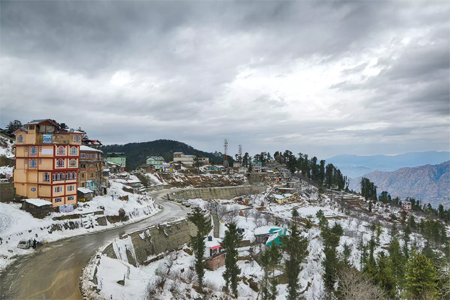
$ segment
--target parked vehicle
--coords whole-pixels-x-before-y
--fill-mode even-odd
[[[186,201],[182,204],[186,207],[190,207],[192,205],[187,201]]]
[[[176,201],[179,203],[181,203],[187,200],[181,198]]]
[[[17,246],[18,248],[23,249],[30,249],[28,248],[32,247],[33,241],[31,240],[26,240],[24,239],[20,241],[19,242]]]

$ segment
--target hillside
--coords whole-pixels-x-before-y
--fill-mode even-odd
[[[153,141],[138,143],[130,143],[122,145],[110,145],[102,146],[101,150],[106,154],[108,152],[124,152],[127,157],[127,170],[131,170],[136,169],[139,165],[143,164],[148,156],[155,155],[163,156],[166,162],[173,160],[173,152],[183,152],[184,154],[193,155],[197,153],[204,157],[208,157],[212,163],[214,161],[221,162],[222,160],[214,156],[214,154],[195,149],[191,146],[181,142],[161,139]]]
[[[450,160],[450,152],[446,151],[439,152],[435,151],[430,151],[426,152],[416,152],[401,154],[393,156],[380,155],[370,156],[346,155],[340,155],[327,159],[327,161],[338,167],[343,173],[345,175],[351,178],[357,177],[376,171],[393,171],[407,167],[416,167],[429,164],[434,165]]]
[[[403,168],[393,172],[384,172],[376,171],[363,176],[374,182],[377,187],[377,192],[388,191],[394,197],[399,197],[403,199],[407,197],[411,197],[422,200],[425,203],[431,203],[435,208],[441,203],[448,208],[450,205],[450,161],[435,165],[429,165],[411,168]],[[350,181],[350,188],[356,191],[360,191],[361,176]]]

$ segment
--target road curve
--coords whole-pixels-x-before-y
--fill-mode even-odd
[[[77,236],[48,244],[33,254],[21,257],[1,273],[0,280],[0,299],[83,299],[79,287],[79,280],[82,270],[89,260],[95,253],[98,248],[116,238],[123,233],[133,232],[147,227],[173,219],[186,216],[187,211],[177,204],[159,199],[169,191],[152,192],[152,195],[163,208],[161,213],[139,222],[99,232]],[[177,190],[169,190],[172,192]]]

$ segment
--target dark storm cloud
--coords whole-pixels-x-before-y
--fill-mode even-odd
[[[4,126],[11,119],[29,120],[43,117],[58,118],[74,127],[82,126],[93,137],[101,139],[106,143],[121,143],[166,138],[195,143],[207,150],[217,150],[223,138],[252,145],[251,151],[269,150],[283,144],[310,149],[330,155],[339,144],[353,145],[353,149],[364,149],[354,145],[363,141],[369,151],[388,153],[386,149],[399,149],[388,137],[404,138],[405,151],[426,147],[409,143],[410,135],[437,151],[448,145],[448,140],[437,140],[427,132],[414,130],[416,126],[432,130],[427,126],[449,133],[441,124],[448,125],[449,5],[444,3],[334,2],[285,1],[279,2],[223,2],[138,1],[134,2],[80,1],[59,2],[45,1],[41,2],[1,2],[0,87],[0,125]],[[319,68],[324,75],[315,82],[303,82],[308,76],[296,78],[297,73],[310,71],[313,75]],[[340,68],[339,78],[325,78],[335,68]],[[366,125],[377,122],[388,124],[374,129]],[[298,85],[312,91],[299,96]],[[321,80],[329,82],[326,88],[315,88]],[[384,137],[391,143],[373,147]],[[339,130],[359,126],[367,130]],[[379,74],[369,73],[372,68],[379,69]],[[394,127],[394,120],[402,125]]]

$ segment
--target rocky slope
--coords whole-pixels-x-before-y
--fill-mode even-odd
[[[403,199],[407,197],[411,197],[422,200],[425,203],[430,203],[436,208],[441,202],[445,207],[450,207],[450,161],[435,165],[429,165],[411,168],[403,168],[393,172],[384,172],[376,171],[363,176],[374,182],[377,187],[377,192],[388,191],[394,197],[399,197]],[[350,183],[350,188],[356,191],[360,191],[360,184],[362,176],[354,179]]]

